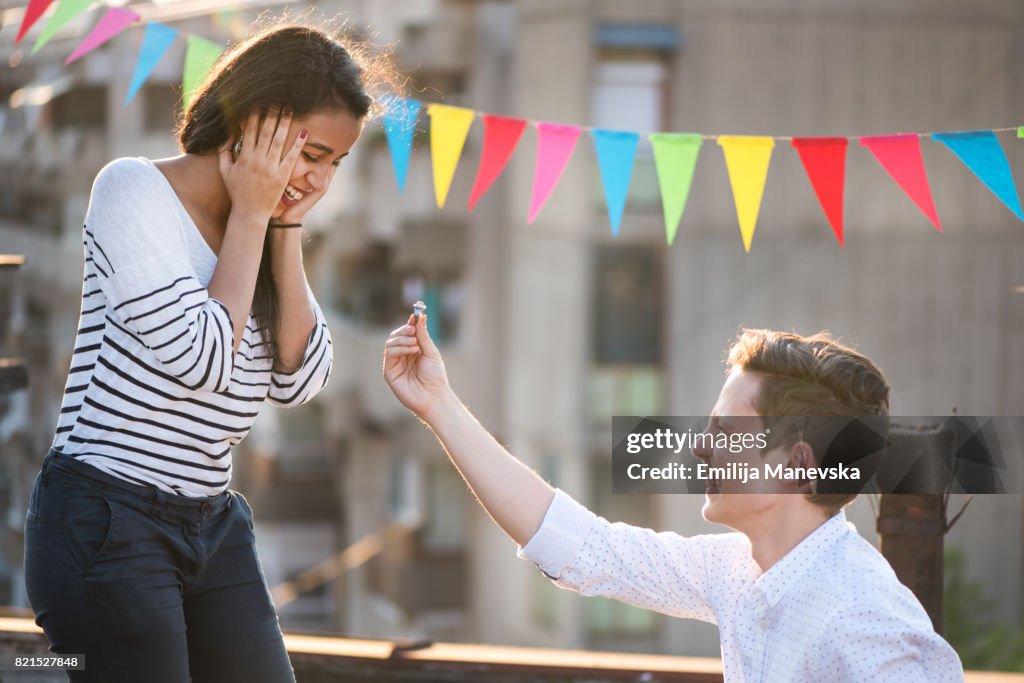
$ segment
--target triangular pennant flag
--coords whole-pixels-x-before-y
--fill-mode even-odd
[[[927,217],[937,230],[942,231],[942,229],[932,198],[920,148],[919,136],[915,133],[906,134],[860,137],[860,144],[868,148],[892,178]]]
[[[146,26],[139,54],[128,92],[125,99],[125,106],[129,103],[176,38],[178,34],[178,30],[157,22],[150,22]]]
[[[946,133],[934,133],[931,138],[947,146],[1019,219],[1024,220],[1020,201],[1007,158],[993,131],[989,130]]]
[[[594,140],[599,169],[605,194],[606,204],[613,236],[617,238],[630,184],[639,137],[636,132],[595,129],[590,132]]]
[[[21,25],[15,41],[15,43],[19,43],[27,32],[41,16],[52,2],[52,0],[30,0],[23,16]]]
[[[67,59],[64,64],[68,64],[95,49],[112,38],[132,24],[140,19],[139,15],[126,8],[120,7],[115,7],[109,9],[83,41]]]
[[[844,246],[843,222],[845,165],[848,146],[848,139],[840,136],[829,138],[793,138],[792,144],[797,150],[819,201],[834,232],[841,246]]]
[[[649,135],[653,150],[662,201],[667,244],[671,246],[679,227],[690,189],[699,152],[703,142],[701,135],[690,133],[654,133]]]
[[[417,118],[421,105],[419,101],[392,96],[385,96],[382,100],[384,107],[384,114],[382,122],[390,152],[398,186],[400,192],[404,190],[414,137]]]
[[[472,210],[477,202],[501,173],[509,160],[526,125],[526,120],[486,114],[481,116],[484,123],[484,137],[480,163],[467,207]]]
[[[768,137],[740,136],[720,136],[716,139],[723,150],[734,198],[740,228],[745,250],[749,253],[762,198],[775,139]]]
[[[95,0],[59,0],[56,9],[47,22],[31,51],[33,55],[44,45],[64,26],[86,10]]]
[[[184,107],[188,107],[194,92],[202,83],[210,69],[219,57],[223,50],[222,46],[204,38],[190,34],[187,38],[187,48],[184,65],[182,84]]]
[[[475,111],[471,109],[439,104],[430,104],[426,110],[431,119],[430,130],[432,163],[436,201],[438,208],[443,208],[457,164],[472,122],[475,117]]]
[[[578,126],[543,123],[537,123],[538,138],[534,177],[528,216],[528,223],[532,223],[549,198],[566,167],[578,140],[581,130]]]

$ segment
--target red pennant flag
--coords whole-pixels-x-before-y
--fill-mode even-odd
[[[844,246],[843,223],[843,206],[845,165],[848,140],[842,137],[836,138],[794,138],[791,143],[797,150],[820,203],[841,246]]]
[[[35,23],[45,11],[53,0],[30,0],[23,16],[22,22],[15,41],[16,43],[20,42],[27,32]]]
[[[484,140],[479,167],[468,204],[469,209],[473,209],[477,202],[501,173],[509,160],[526,125],[525,120],[487,114],[481,116],[484,123]]]
[[[938,231],[943,231],[933,202],[920,148],[920,141],[917,133],[906,134],[860,137],[860,144],[868,148],[893,179],[926,216]]]

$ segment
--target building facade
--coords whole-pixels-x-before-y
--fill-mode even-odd
[[[865,150],[850,144],[846,187],[846,247],[837,245],[794,150],[777,141],[751,253],[743,251],[723,156],[713,140],[705,141],[679,234],[667,247],[651,152],[641,144],[621,233],[611,236],[591,141],[585,133],[556,190],[534,224],[525,222],[534,162],[534,132],[527,130],[507,169],[472,212],[465,209],[482,144],[479,123],[471,130],[444,209],[435,208],[427,126],[422,117],[404,193],[399,194],[383,134],[373,125],[343,164],[330,194],[311,215],[306,259],[312,286],[329,317],[336,355],[331,383],[316,401],[295,411],[264,409],[251,435],[236,451],[236,486],[253,501],[265,573],[280,595],[285,626],[337,630],[348,634],[694,654],[717,653],[716,629],[560,591],[548,584],[474,502],[430,433],[391,397],[379,373],[383,340],[418,298],[426,301],[454,386],[485,425],[521,459],[606,517],[692,534],[717,530],[700,519],[701,497],[612,495],[609,469],[612,414],[697,415],[710,411],[723,379],[722,353],[740,326],[833,332],[877,360],[894,386],[893,415],[1019,415],[1024,408],[1024,359],[1014,342],[1024,331],[1021,225],[949,152],[929,142],[921,145],[944,232],[937,233]],[[412,80],[411,96],[527,119],[631,130],[814,136],[955,130],[1015,125],[1022,103],[1014,79],[1024,64],[1017,37],[1024,26],[1024,7],[1010,0],[911,2],[757,1],[418,0],[321,4],[323,16],[339,11],[395,48],[396,61]],[[131,105],[122,106],[142,31],[133,29],[68,68],[61,63],[90,25],[84,21],[35,55],[14,47],[11,28],[0,39],[19,64],[1,72],[0,251],[24,253],[29,259],[18,281],[11,333],[30,365],[32,384],[0,440],[11,484],[9,534],[17,534],[25,489],[52,436],[76,324],[81,281],[81,226],[92,178],[107,160],[126,155],[170,156],[182,46],[166,58]],[[970,576],[1000,588],[999,617],[1018,626],[1024,609],[1021,497],[977,497],[946,540],[967,555]],[[160,19],[221,42],[238,37],[257,12],[253,9]],[[863,534],[875,539],[872,511],[864,499],[849,512]],[[1020,168],[1020,152],[1005,138],[1011,166]],[[8,554],[9,582],[16,587],[18,562]]]

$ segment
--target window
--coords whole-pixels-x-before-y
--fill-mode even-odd
[[[427,306],[429,328],[432,337],[439,345],[457,339],[464,302],[463,274],[465,225],[418,224],[405,227],[401,240],[394,245],[382,243],[372,244],[356,255],[343,256],[336,269],[337,284],[335,305],[346,316],[372,326],[390,328],[406,320],[416,300],[422,300]]]
[[[620,647],[630,647],[628,640],[652,636],[657,627],[658,617],[654,612],[605,598],[589,598],[584,605],[585,624],[592,645]],[[612,522],[622,522],[645,527],[654,527],[653,496],[638,494],[613,494],[611,465],[608,455],[602,451],[593,455],[592,464],[589,468],[593,511]]]
[[[650,133],[664,130],[668,119],[667,112],[668,69],[659,56],[641,54],[609,55],[600,58],[594,69],[592,93],[592,124],[596,127],[635,131],[643,137]]]
[[[427,514],[424,524],[421,540],[425,549],[438,552],[463,550],[465,544],[466,530],[466,518],[464,507],[467,501],[465,493],[465,485],[461,477],[447,461],[436,460],[429,463],[426,467],[426,494]]]
[[[85,86],[72,89],[67,92],[56,97],[50,102],[53,125],[55,129],[72,128],[102,128],[106,127],[107,111],[107,88],[103,86]]]
[[[664,53],[646,50],[605,49],[600,53],[592,75],[591,106],[591,124],[596,127],[637,132],[640,136],[626,207],[637,209],[657,209],[660,205],[656,170],[651,149],[646,137],[649,133],[667,130],[669,118],[669,70]],[[604,200],[601,182],[593,183],[596,204],[601,205]]]
[[[343,257],[338,263],[335,302],[336,308],[349,318],[377,327],[393,326],[396,320],[401,320],[402,306],[402,286],[393,269],[394,249],[387,244],[372,244],[356,255]]]
[[[662,256],[656,248],[639,245],[612,244],[594,246],[594,282],[592,352],[595,365],[660,365],[663,358],[664,294]]]
[[[419,272],[413,272],[406,275],[402,283],[404,311],[411,312],[412,306],[416,301],[424,301],[428,315],[428,330],[435,343],[444,343],[454,339],[458,332],[459,314],[462,309],[464,293],[461,280],[456,273],[442,272],[429,275]]]
[[[399,455],[391,459],[389,477],[390,481],[389,490],[389,513],[392,520],[397,523],[407,527],[414,528],[420,526],[423,520],[423,467],[420,459],[409,455]]]

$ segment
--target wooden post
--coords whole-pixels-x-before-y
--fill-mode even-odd
[[[942,633],[943,583],[943,560],[945,516],[941,494],[916,495],[912,494],[882,494],[878,520],[878,530],[881,536],[881,551],[892,566],[899,580],[912,591],[925,608],[937,632]]]
[[[879,482],[888,490],[897,491],[881,495],[877,523],[882,553],[890,563],[900,581],[912,591],[926,610],[937,632],[942,633],[944,537],[946,529],[946,514],[944,496],[938,493],[928,494],[899,493],[899,486],[885,480],[883,473],[879,473]],[[916,481],[941,481],[941,471],[951,454],[954,436],[947,428],[906,429],[893,426],[889,439],[893,443],[888,456],[893,462],[914,463],[912,468]],[[935,483],[933,490],[941,490],[941,484]]]

